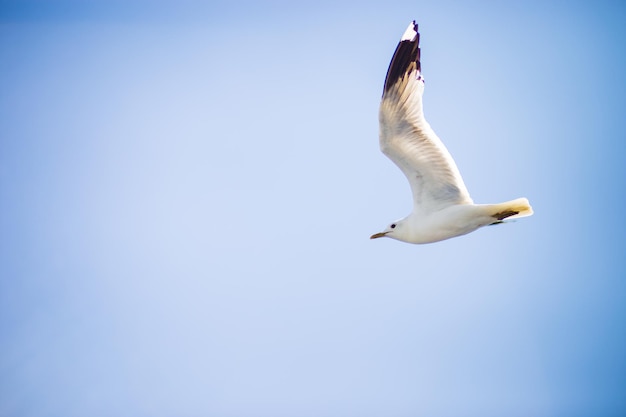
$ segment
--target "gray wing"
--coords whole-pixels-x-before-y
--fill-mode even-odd
[[[425,119],[423,114],[422,99],[424,85],[421,70],[418,26],[414,21],[409,26],[397,47],[387,73],[379,114],[380,128],[380,148],[405,174],[411,186],[416,211],[433,212],[451,204],[473,203],[456,165],[450,154]]]

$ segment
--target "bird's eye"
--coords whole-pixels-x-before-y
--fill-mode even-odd
[[[396,224],[391,224],[390,228],[393,229],[396,227]]]

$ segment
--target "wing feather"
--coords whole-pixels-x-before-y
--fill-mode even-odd
[[[379,114],[381,150],[403,171],[411,186],[416,211],[431,212],[452,204],[472,203],[470,196],[454,161],[444,145],[424,118],[422,100],[424,84],[421,72],[418,26],[413,22],[406,31],[395,52],[388,70]],[[411,37],[411,27],[414,33]]]

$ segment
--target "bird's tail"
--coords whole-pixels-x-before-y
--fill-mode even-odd
[[[519,198],[511,201],[498,204],[488,205],[490,215],[494,220],[494,224],[502,222],[505,219],[512,219],[530,216],[533,214],[533,210],[527,198]]]

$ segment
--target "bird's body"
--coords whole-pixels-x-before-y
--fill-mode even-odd
[[[388,237],[411,243],[430,243],[469,233],[483,226],[500,222],[505,219],[532,215],[532,210],[527,199],[521,198],[500,204],[480,205],[474,204],[452,157],[424,118],[422,102],[424,83],[421,72],[418,25],[412,22],[404,33],[391,61],[386,78],[379,112],[381,150],[401,169],[408,179],[413,194],[414,208],[410,215],[392,224],[383,232],[375,234],[370,238]]]

